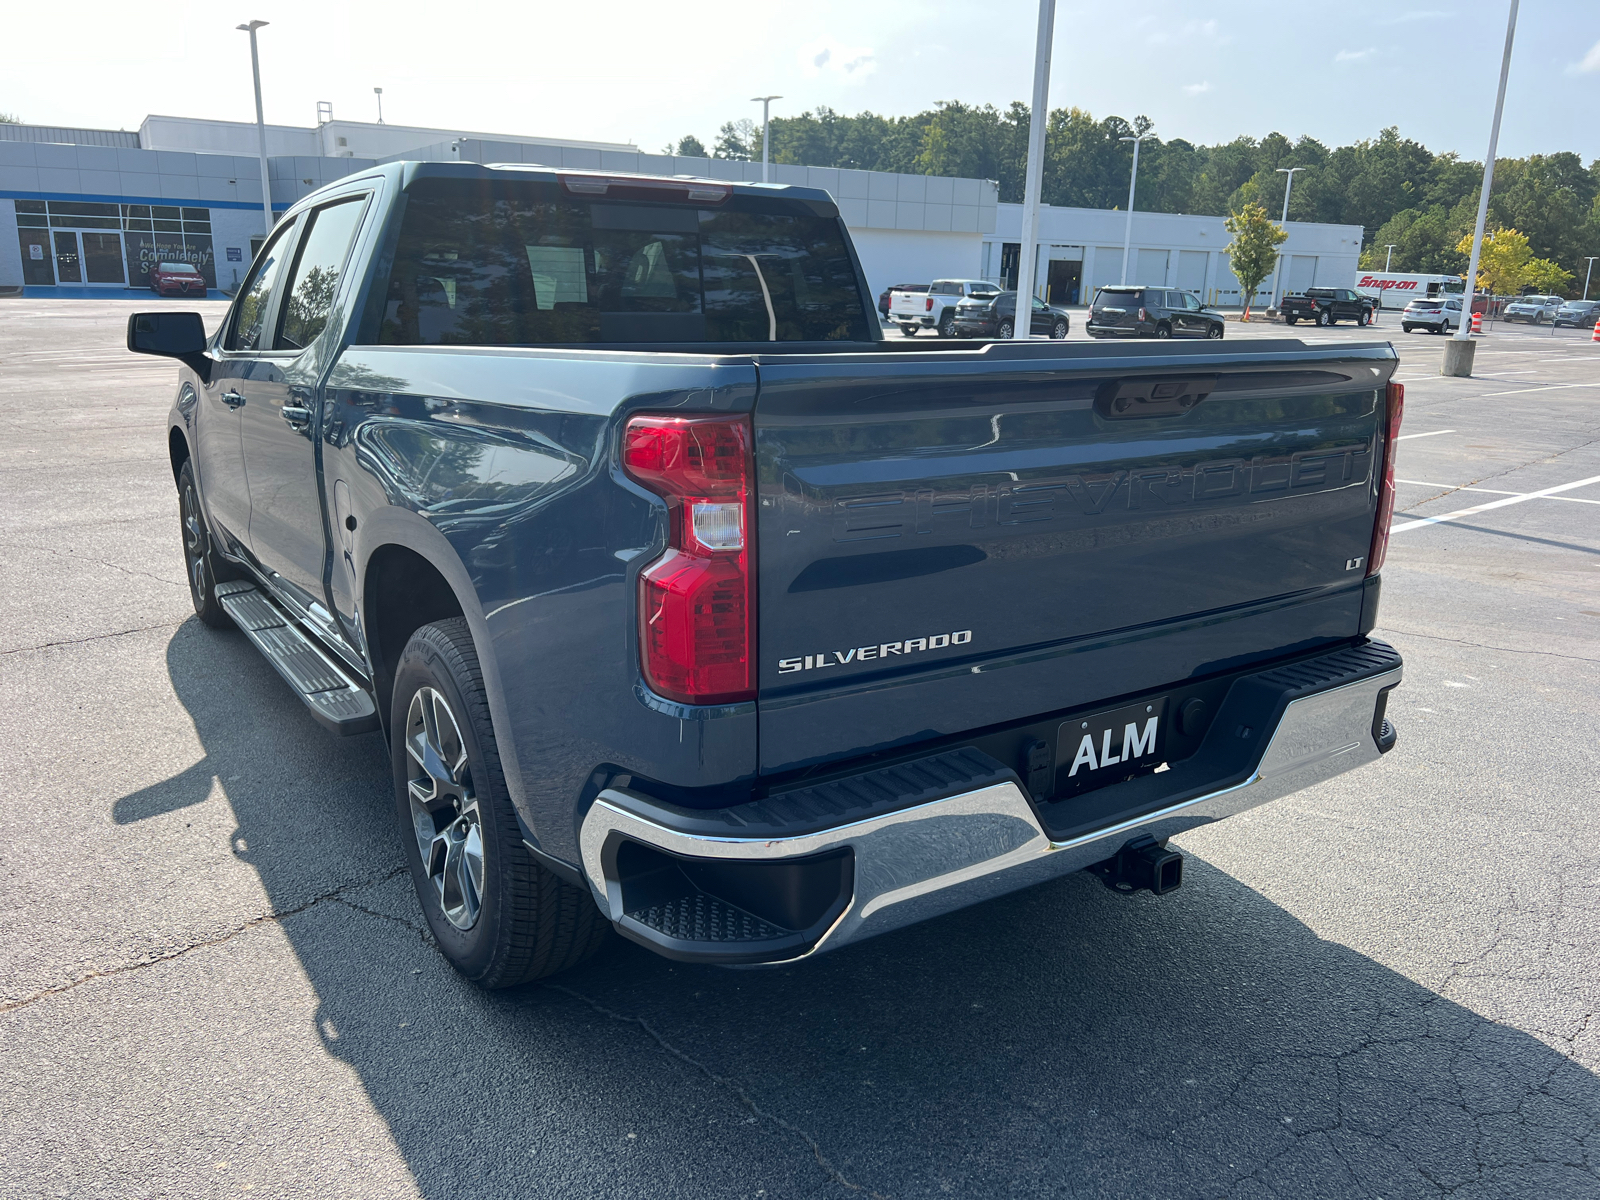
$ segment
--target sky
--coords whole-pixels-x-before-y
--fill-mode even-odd
[[[802,4],[668,0],[502,4],[251,0],[142,6],[74,0],[69,31],[51,5],[9,5],[3,21],[9,45],[51,46],[49,54],[11,54],[0,78],[0,109],[35,124],[135,129],[147,113],[242,120],[254,119],[247,37],[233,26],[259,17],[265,114],[268,122],[311,126],[319,99],[331,102],[337,118],[373,120],[378,85],[390,123],[634,144],[653,151],[690,132],[710,146],[722,121],[761,114],[748,96],[776,93],[775,116],[827,106],[844,113],[912,114],[945,99],[1000,106],[1030,96],[1038,7],[1029,0],[808,1]],[[1208,143],[1276,131],[1336,145],[1371,137],[1390,124],[1432,149],[1481,160],[1485,153],[1505,29],[1507,0],[1313,4],[1211,4],[1142,0],[1136,4],[1061,0],[1056,17],[1050,106],[1081,106],[1095,115],[1150,116],[1159,136]],[[1572,150],[1589,162],[1600,157],[1600,5],[1590,0],[1527,0],[1521,8],[1499,148],[1501,157]]]

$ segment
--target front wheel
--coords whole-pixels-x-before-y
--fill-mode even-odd
[[[1157,339],[1169,339],[1172,335],[1171,326],[1164,324],[1158,324],[1155,331],[1155,335]]]
[[[1358,327],[1365,327],[1369,325],[1370,321],[1370,314],[1364,311],[1358,316]]]
[[[178,483],[181,528],[186,568],[194,612],[206,625],[221,629],[233,628],[234,623],[218,602],[215,591],[216,584],[240,578],[240,572],[217,552],[200,505],[191,460],[186,460],[179,472]]]
[[[1068,322],[1064,320],[1059,320],[1052,326],[1050,334],[1051,339],[1056,340],[1063,340],[1067,338],[1069,330]]]
[[[1221,340],[1224,336],[1224,326],[1220,323],[1214,323],[1208,328],[1207,337],[1210,340]]]
[[[441,954],[466,978],[486,988],[506,987],[569,969],[602,948],[609,926],[587,891],[563,880],[536,862],[527,851],[505,784],[476,651],[464,617],[424,625],[410,636],[397,665],[391,706],[390,745],[399,824],[415,891]]]

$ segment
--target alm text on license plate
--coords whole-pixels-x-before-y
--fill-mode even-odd
[[[1056,796],[1069,796],[1120,781],[1145,772],[1163,761],[1166,696],[1106,712],[1064,721],[1058,730]]]

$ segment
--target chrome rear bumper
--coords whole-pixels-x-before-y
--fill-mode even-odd
[[[1136,836],[1163,840],[1321,782],[1378,759],[1375,712],[1380,695],[1402,681],[1397,657],[1393,669],[1288,702],[1255,768],[1241,781],[1061,841],[1050,838],[1018,782],[1001,782],[835,827],[789,836],[719,836],[675,830],[640,814],[650,799],[614,788],[602,791],[582,822],[579,839],[583,868],[599,904],[621,932],[676,958],[729,962],[781,962],[843,946],[1108,860]],[[806,938],[768,938],[774,954],[763,954],[756,939],[740,954],[737,935],[722,936],[728,917],[700,912],[700,933],[689,938],[663,939],[659,917],[629,904],[616,864],[619,843],[637,842],[668,855],[699,862],[788,863],[846,851],[853,857],[853,887]],[[688,916],[679,912],[678,933],[688,930]]]

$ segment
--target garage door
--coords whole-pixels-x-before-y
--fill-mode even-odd
[[[1208,253],[1200,251],[1180,251],[1176,285],[1181,289],[1197,295],[1201,293],[1205,285]]]
[[[1169,250],[1139,249],[1137,253],[1137,269],[1129,280],[1130,284],[1140,284],[1160,287],[1166,284]]]
[[[1121,246],[1100,246],[1095,249],[1092,284],[1095,288],[1117,285],[1120,281],[1123,250]]]
[[[1291,257],[1288,275],[1287,293],[1302,293],[1308,288],[1314,285],[1317,256],[1296,255]]]

